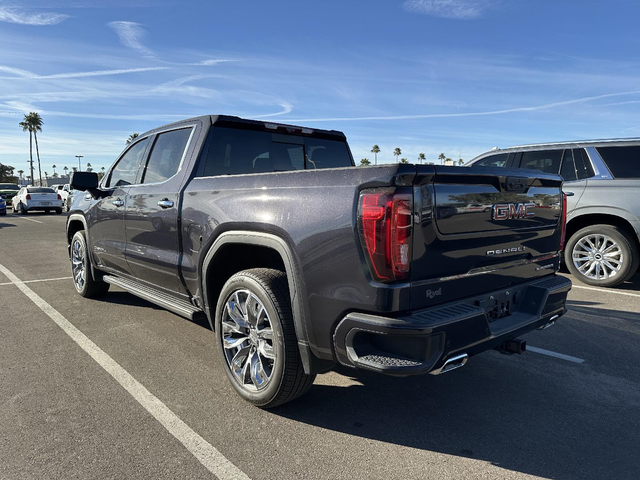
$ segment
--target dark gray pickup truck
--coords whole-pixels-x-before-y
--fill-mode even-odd
[[[217,337],[221,359],[233,387],[245,399],[261,407],[272,407],[294,399],[307,391],[317,374],[340,364],[400,376],[424,373],[439,374],[464,365],[471,356],[492,348],[505,353],[522,353],[526,344],[517,336],[553,324],[564,312],[570,280],[556,275],[564,234],[566,204],[559,175],[519,169],[423,166],[402,164],[356,168],[343,133],[221,116],[203,116],[168,125],[140,135],[121,155],[100,181],[94,173],[78,172],[73,177],[74,198],[68,218],[67,235],[75,288],[85,298],[104,294],[112,284],[192,320],[205,315]]]

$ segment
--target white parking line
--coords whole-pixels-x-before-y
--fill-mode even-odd
[[[12,215],[8,215],[8,216],[19,219],[31,221],[33,222],[42,224],[43,222],[41,221],[25,217],[25,216]]]
[[[606,293],[610,293],[640,298],[640,294],[636,294],[632,293],[609,289],[604,289],[600,288],[583,286],[574,284],[572,287],[573,288],[588,290],[596,291]]]
[[[130,374],[57,311],[4,266],[0,264],[0,271],[14,284],[92,358],[120,384],[143,407],[171,433],[200,463],[221,480],[232,479],[249,480],[248,476],[226,458],[214,447],[200,436],[185,423],[159,399],[150,392]]]
[[[586,360],[575,357],[548,350],[540,348],[527,345],[526,347],[526,351],[545,355],[553,357],[580,364]]]
[[[59,278],[42,279],[30,280],[22,281],[22,283],[29,283],[46,282],[50,281],[67,280],[74,278],[72,277],[57,277]],[[7,282],[3,283],[0,283],[0,286],[12,285],[15,283],[13,282]]]

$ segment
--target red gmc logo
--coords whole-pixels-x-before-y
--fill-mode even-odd
[[[494,204],[492,208],[492,219],[498,221],[522,218],[530,218],[535,216],[535,213],[531,210],[537,205],[534,203],[506,203],[502,204]]]

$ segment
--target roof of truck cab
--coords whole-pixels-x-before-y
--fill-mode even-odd
[[[300,126],[279,123],[266,120],[259,120],[247,119],[235,116],[223,115],[206,115],[204,116],[194,117],[163,125],[143,133],[139,136],[145,136],[156,132],[199,122],[206,123],[210,121],[213,126],[236,128],[251,130],[265,131],[274,133],[295,134],[301,134],[316,137],[333,138],[337,140],[345,140],[346,138],[343,132],[335,130],[329,130]]]

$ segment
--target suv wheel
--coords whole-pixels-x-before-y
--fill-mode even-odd
[[[226,373],[233,387],[242,398],[262,408],[274,407],[293,400],[306,392],[312,385],[316,375],[306,375],[300,358],[290,302],[286,274],[278,270],[260,268],[240,272],[232,276],[225,284],[219,297],[216,310],[215,325],[218,347]]]
[[[584,283],[595,286],[610,287],[620,284],[637,272],[640,261],[637,244],[628,233],[618,227],[603,224],[585,227],[574,234],[569,240],[565,248],[565,262],[570,272]]]
[[[84,297],[89,298],[93,298],[105,294],[108,290],[110,285],[100,280],[95,280],[92,275],[90,265],[90,261],[87,250],[85,234],[83,230],[76,232],[71,242],[71,250],[72,272],[74,285],[78,293]]]

